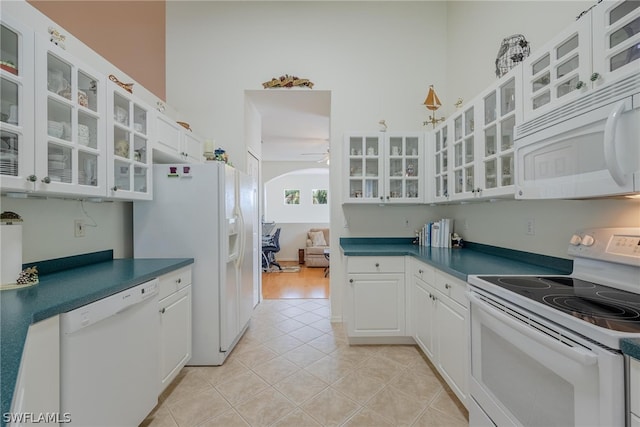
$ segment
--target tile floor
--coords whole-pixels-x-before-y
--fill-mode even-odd
[[[349,346],[343,325],[329,322],[329,301],[324,299],[265,300],[257,307],[248,330],[221,367],[186,367],[160,397],[158,405],[141,426],[203,426],[291,426],[295,427],[312,426],[468,426],[468,414],[453,394],[433,371],[418,348],[413,346]]]

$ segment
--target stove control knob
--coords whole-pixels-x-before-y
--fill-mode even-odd
[[[570,240],[570,244],[574,246],[577,246],[581,244],[582,240],[582,239],[579,235],[575,234],[573,234]]]
[[[587,246],[587,247],[591,246],[595,243],[595,239],[590,235],[585,235],[582,239],[582,245]]]

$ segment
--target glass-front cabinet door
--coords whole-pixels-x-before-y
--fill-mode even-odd
[[[65,51],[44,39],[37,39],[36,44],[36,178],[36,191],[93,196],[102,196],[106,194],[104,101],[106,80],[103,75],[83,64]]]
[[[536,51],[524,61],[522,65],[524,74],[523,80],[524,114],[524,120],[527,121],[556,107],[560,104],[574,99],[589,88],[591,81],[591,14],[586,14],[576,21],[556,38]]]
[[[476,134],[475,106],[471,106],[453,118],[453,139],[452,143],[453,153],[453,185],[451,199],[461,199],[474,197],[479,190],[476,184],[475,154]]]
[[[34,139],[34,43],[33,32],[27,29],[11,18],[3,14],[0,18],[0,182],[2,191],[31,191],[35,190]]]
[[[598,75],[600,84],[606,84],[618,79],[625,78],[633,74],[637,75],[640,68],[640,1],[634,0],[615,1],[602,2],[592,9],[593,35],[592,39],[593,47],[593,75]]]
[[[126,91],[110,81],[107,85],[108,100],[107,125],[107,147],[108,193],[109,197],[131,200],[148,200],[152,198],[151,184],[152,180],[151,171],[151,155],[149,133],[150,108]]]
[[[434,174],[433,172],[434,186],[433,193],[434,201],[440,202],[449,200],[449,173],[448,150],[449,130],[451,126],[448,121],[433,132],[433,141],[432,141],[434,153]]]
[[[411,134],[405,133],[403,134],[387,134],[385,144],[385,168],[387,172],[385,181],[386,187],[385,201],[399,203],[410,203],[423,202],[424,196],[423,172],[424,146],[423,134],[419,133]]]
[[[505,196],[513,195],[514,189],[514,129],[518,114],[521,114],[521,108],[515,108],[521,104],[520,90],[522,68],[516,67],[503,77],[482,96],[482,131],[479,137],[482,151],[479,166],[482,171],[482,182],[478,182],[481,192],[476,192],[476,196],[487,197]]]
[[[375,133],[366,135],[362,134],[347,134],[345,137],[346,160],[347,172],[345,201],[352,203],[365,203],[380,202],[383,195],[383,139],[381,134]]]

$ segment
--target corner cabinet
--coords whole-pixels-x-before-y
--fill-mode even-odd
[[[28,177],[35,175],[34,111],[34,33],[4,14],[0,18],[0,39],[1,43],[0,56],[0,163],[1,190],[6,191],[33,191],[35,185]]]
[[[85,65],[64,50],[43,38],[37,38],[36,43],[35,71],[35,173],[28,178],[34,183],[34,191],[58,194],[68,194],[88,196],[104,196],[106,192],[105,127],[105,96],[106,80],[105,76]]]
[[[385,256],[377,257],[347,257],[347,281],[345,293],[345,314],[349,338],[374,338],[383,342],[385,337],[402,337],[406,336],[405,303],[405,288],[404,257]]]
[[[425,353],[462,403],[466,405],[468,394],[468,373],[469,355],[467,318],[468,320],[468,303],[465,293],[467,284],[459,280],[417,260],[412,259],[411,289],[413,306],[412,306],[414,338],[416,342]]]
[[[158,395],[172,382],[191,357],[192,351],[192,319],[191,267],[186,267],[159,277],[159,293],[160,333],[159,353],[160,359],[160,388]]]
[[[425,186],[424,137],[423,133],[391,133],[381,132],[368,134],[345,134],[345,177],[346,186],[343,201],[347,203],[395,203],[406,204],[425,203]]]
[[[107,102],[108,107],[107,140],[108,194],[109,198],[132,200],[150,200],[152,196],[152,162],[150,146],[150,128],[149,124],[150,108],[137,98],[109,80],[107,93],[108,97]]]

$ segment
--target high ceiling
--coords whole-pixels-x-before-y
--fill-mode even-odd
[[[310,89],[267,89],[260,91],[247,91],[247,95],[262,117],[262,161],[324,161],[329,148],[330,130],[330,91],[317,91]]]

